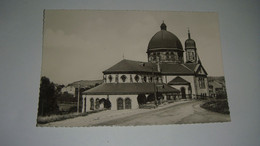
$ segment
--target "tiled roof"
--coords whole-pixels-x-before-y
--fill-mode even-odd
[[[157,65],[156,63],[146,62],[137,61],[129,60],[123,59],[125,60],[122,60],[113,66],[103,72],[104,74],[115,73],[151,73],[153,72],[157,74],[168,75],[194,75],[198,69],[201,65],[197,63],[187,63],[183,64],[169,63],[160,63],[160,68],[161,72],[158,72]]]
[[[161,64],[160,65],[161,69],[161,73],[163,74],[172,75],[190,75],[195,74],[193,73],[195,72],[188,67],[184,65],[186,64],[181,64],[167,63],[163,63]]]
[[[207,83],[215,88],[223,88],[223,85],[220,83],[216,81],[211,81]]]
[[[190,70],[195,71],[196,71],[197,67],[198,69],[199,64],[197,63],[185,63],[184,65],[190,69]]]
[[[184,79],[178,76],[178,77],[175,78],[168,83],[168,85],[189,85],[190,83]]]
[[[102,72],[105,74],[108,73],[137,73],[135,72],[142,73],[151,73],[153,72],[158,73],[156,64],[155,63],[145,62],[137,61],[127,60],[125,59],[121,61],[108,69]]]
[[[135,94],[146,94],[155,93],[153,92],[157,89],[154,87],[157,87],[158,92],[163,93],[176,93],[180,92],[180,91],[168,85],[164,84],[156,84],[156,86],[152,83],[103,83],[103,84],[83,92],[83,94],[92,95],[116,95]]]

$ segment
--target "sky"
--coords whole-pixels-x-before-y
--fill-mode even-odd
[[[41,75],[49,78],[52,82],[65,85],[80,80],[93,80],[102,79],[102,72],[123,59],[142,61],[148,61],[146,53],[149,41],[156,32],[160,31],[160,26],[163,21],[167,26],[167,30],[176,35],[180,40],[184,49],[184,42],[188,37],[187,32],[188,28],[190,29],[191,37],[196,43],[198,54],[209,76],[224,76],[223,68],[219,29],[218,17],[217,13],[209,12],[183,12],[161,11],[121,11],[81,10],[45,10],[43,22],[43,39],[42,62],[42,71]]]

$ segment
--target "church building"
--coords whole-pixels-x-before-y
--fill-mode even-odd
[[[197,53],[196,43],[191,37],[189,30],[188,33],[188,39],[185,41],[184,50],[181,42],[176,35],[168,31],[165,23],[161,23],[160,29],[150,40],[147,50],[148,62],[144,62],[124,59],[103,72],[103,84],[83,92],[82,112],[106,108],[113,110],[136,109],[141,105],[151,102],[158,104],[169,101],[181,99],[196,99],[203,98],[209,95],[207,73],[201,62]],[[186,55],[186,60],[184,60],[184,55]]]

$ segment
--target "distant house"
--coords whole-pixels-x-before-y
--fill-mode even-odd
[[[69,84],[61,89],[61,92],[62,94],[67,93],[73,95],[73,97],[77,97],[78,93],[78,89],[79,87],[81,92],[82,92],[86,90],[94,87],[102,83],[104,81],[102,80],[80,80],[82,81],[77,81]]]
[[[209,93],[211,97],[216,97],[217,93],[222,91],[225,92],[225,86],[224,85],[226,84],[213,80],[211,81],[209,81],[208,85],[209,83]]]

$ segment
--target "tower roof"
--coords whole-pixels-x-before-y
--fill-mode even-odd
[[[185,42],[185,49],[196,49],[196,44],[194,40],[192,39],[191,39],[190,35],[190,31],[188,28],[188,38]]]

